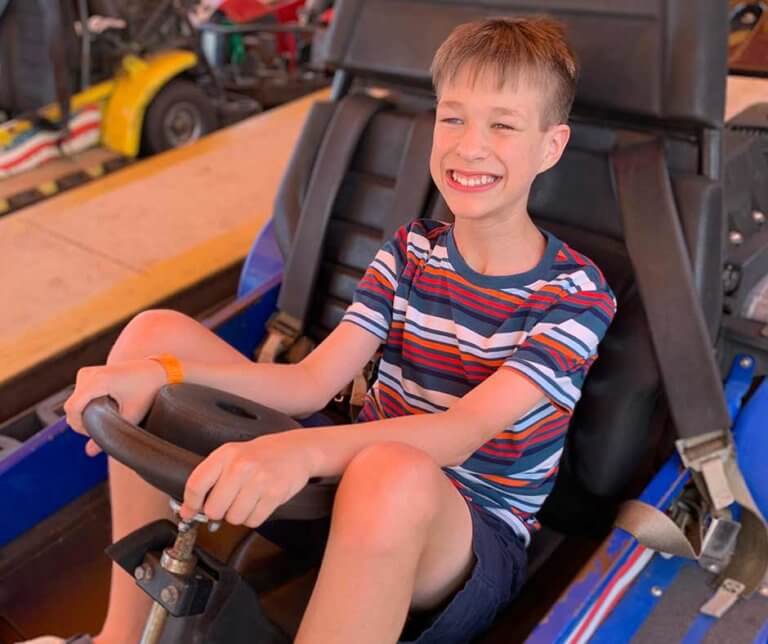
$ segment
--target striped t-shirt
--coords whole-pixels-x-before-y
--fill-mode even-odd
[[[615,313],[615,299],[601,272],[591,261],[548,233],[544,257],[531,271],[509,276],[488,276],[475,272],[458,253],[451,225],[432,220],[418,220],[401,229],[379,251],[360,282],[344,318],[376,335],[383,343],[378,375],[368,394],[358,420],[363,421],[443,411],[501,367],[514,369],[543,389],[546,398],[482,446],[460,465],[444,469],[464,497],[502,519],[527,542],[538,525],[535,515],[552,488],[563,447],[565,433],[586,374],[597,355],[597,347]]]

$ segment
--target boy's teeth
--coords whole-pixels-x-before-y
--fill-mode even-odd
[[[479,175],[471,177],[466,177],[457,173],[452,170],[452,178],[458,183],[466,187],[472,187],[489,184],[495,181],[495,177],[490,175]]]

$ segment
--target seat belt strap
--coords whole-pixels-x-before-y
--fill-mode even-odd
[[[414,117],[398,172],[392,211],[388,220],[384,223],[382,231],[384,240],[390,239],[401,226],[422,215],[428,197],[433,185],[428,161],[431,151],[435,114],[433,110],[427,110],[419,113]],[[351,420],[355,421],[364,404],[370,381],[370,376],[376,366],[372,363],[380,356],[376,357],[356,375],[349,388],[349,408]],[[347,390],[341,393],[342,398]]]
[[[719,579],[722,593],[742,592],[748,595],[760,586],[768,568],[768,529],[739,471],[730,430],[730,420],[711,343],[696,295],[688,253],[676,209],[662,143],[658,138],[649,138],[639,143],[617,147],[611,159],[624,229],[625,241],[646,312],[661,374],[679,440],[677,446],[684,464],[693,471],[693,478],[706,501],[711,503],[716,512],[736,501],[742,506],[741,524],[733,555]],[[670,547],[672,553],[686,556],[680,539],[686,539],[677,526],[657,509],[650,506],[640,510],[641,502],[632,502],[622,510],[618,525],[630,532],[644,545],[663,552]],[[703,553],[689,544],[688,556],[699,559]],[[721,607],[727,603],[719,600],[714,603]]]
[[[715,361],[713,347],[697,297],[688,252],[678,216],[661,140],[654,138],[638,144],[622,146],[615,150],[611,159],[623,224],[625,241],[645,309],[665,389],[670,400],[678,403],[671,406],[671,411],[679,437],[683,440],[699,437],[710,432],[727,435],[731,423],[724,397],[719,371]],[[707,452],[698,451],[689,458],[694,464],[707,456]]]
[[[345,97],[330,122],[328,132],[322,143],[309,184],[294,242],[284,271],[284,283],[288,287],[282,289],[278,301],[278,310],[288,315],[302,327],[306,319],[311,301],[323,247],[323,243],[337,195],[363,132],[374,115],[389,105],[383,101],[364,94],[359,94]]]
[[[386,102],[364,94],[346,96],[339,104],[330,122],[316,159],[302,208],[293,244],[283,276],[283,283],[277,304],[277,311],[267,323],[267,337],[257,355],[258,362],[272,362],[302,336],[304,326],[312,298],[325,236],[338,192],[363,132],[374,115],[389,106]]]
[[[383,227],[384,239],[390,238],[399,227],[421,214],[432,186],[431,176],[427,160],[431,149],[434,120],[434,110],[428,110],[417,114],[414,118],[408,137],[396,181],[392,212]],[[278,311],[267,324],[268,336],[258,353],[258,361],[272,362],[301,337],[305,321],[283,309],[279,299]],[[317,242],[317,236],[313,250],[317,255],[314,269],[307,259],[303,265],[302,275],[297,278],[286,271],[283,284],[295,291],[306,289],[308,283],[314,284],[314,277],[307,281],[307,271],[316,273],[319,267],[321,247]],[[366,108],[374,111],[370,116],[387,106],[379,102]],[[293,247],[291,258],[296,252],[299,232],[304,227],[302,214],[297,233],[297,241]],[[301,300],[305,316],[311,301],[311,292],[307,301]],[[324,222],[322,236],[327,228],[333,199],[328,206],[328,219]],[[309,188],[302,213],[307,210],[311,193]],[[359,118],[360,129],[356,143],[364,128],[363,119]],[[316,163],[322,161],[322,149]],[[337,115],[330,121],[332,127]],[[343,174],[347,171],[347,166],[343,166]],[[309,253],[299,253],[306,258]],[[301,289],[295,288],[297,283],[301,285]],[[360,389],[359,383],[357,388],[358,394]],[[350,159],[354,149],[349,154]]]

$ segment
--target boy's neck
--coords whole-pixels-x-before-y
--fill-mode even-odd
[[[546,247],[546,238],[534,224],[526,211],[520,216],[503,220],[475,220],[457,219],[454,224],[454,238],[458,249],[465,262],[476,272],[491,276],[498,275],[502,276],[520,274],[531,270],[542,260]]]

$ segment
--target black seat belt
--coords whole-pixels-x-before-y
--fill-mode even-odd
[[[433,109],[419,113],[414,117],[397,177],[392,211],[389,218],[383,225],[383,239],[387,240],[393,237],[397,229],[414,219],[421,216],[429,194],[433,186],[429,163],[433,135],[435,114]],[[378,359],[374,358],[353,380],[349,389],[349,414],[352,421],[356,419],[364,403],[369,386],[378,369]]]
[[[277,304],[278,311],[267,324],[269,334],[258,355],[259,362],[272,362],[278,354],[296,341],[301,335],[311,302],[323,247],[323,242],[338,192],[363,132],[374,115],[389,106],[384,101],[365,94],[346,96],[341,102],[331,121],[318,154],[308,187],[295,237],[283,276],[283,284]]]
[[[334,124],[347,119],[340,108],[331,121],[328,134],[318,155],[308,190],[294,242],[283,279],[284,288],[278,301],[278,311],[268,323],[268,337],[259,352],[258,361],[273,361],[278,353],[285,350],[301,336],[312,299],[315,279],[319,268],[323,239],[329,222],[333,203],[357,141],[364,128],[361,109],[359,120],[355,127],[360,126],[356,136],[349,128],[344,130],[344,146],[351,146],[345,163],[339,163],[337,155],[340,141],[333,142],[333,167],[339,178],[334,177],[334,185],[318,195],[323,199],[322,207],[312,207],[313,185],[325,185],[326,178],[318,178],[318,167],[327,159],[326,142],[335,140]],[[384,238],[389,239],[397,228],[420,215],[432,185],[428,162],[434,121],[434,111],[419,112],[413,120],[396,181],[392,214],[383,227]],[[370,117],[388,105],[366,96],[352,96],[345,100],[366,99]],[[324,212],[322,219],[317,212]],[[353,394],[352,399],[360,398]]]
[[[765,522],[751,496],[738,467],[730,429],[731,423],[711,342],[695,289],[689,256],[674,199],[662,142],[655,138],[639,143],[617,147],[611,160],[623,222],[625,241],[643,302],[672,417],[679,437],[676,444],[684,465],[692,470],[692,476],[715,518],[726,516],[722,511],[735,501],[741,505],[741,527],[725,531],[735,545],[732,556],[718,578],[719,588],[714,597],[702,607],[702,612],[719,618],[742,594],[749,595],[760,586],[768,568],[768,533]],[[644,545],[655,550],[701,559],[702,553],[699,543],[692,545],[675,523],[655,508],[633,500],[623,507],[616,525],[632,533]],[[720,525],[714,521],[711,530]]]

